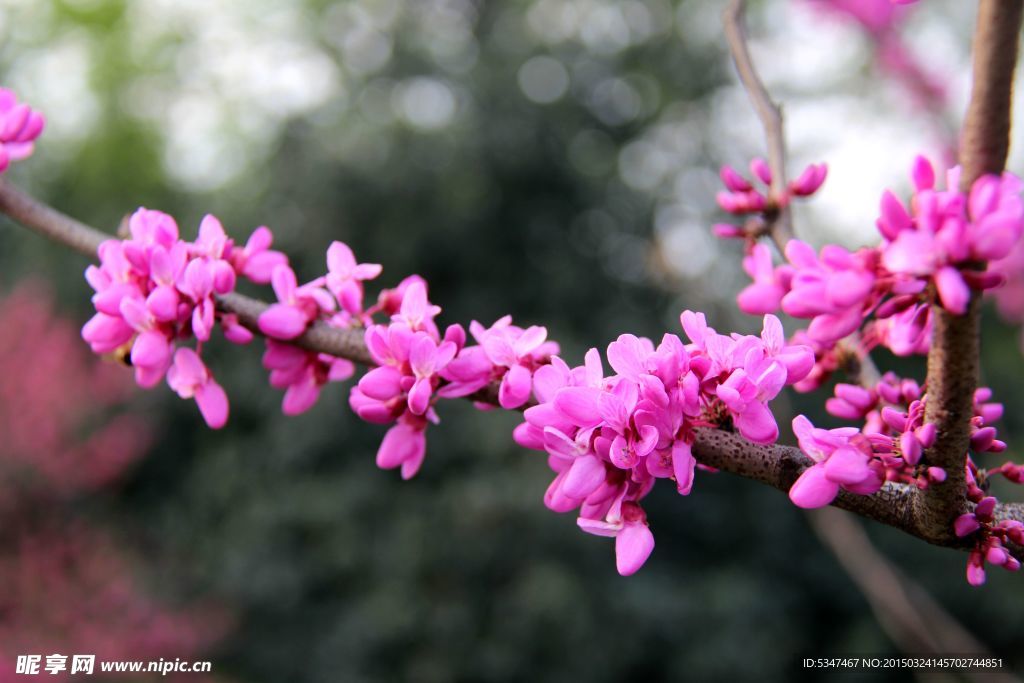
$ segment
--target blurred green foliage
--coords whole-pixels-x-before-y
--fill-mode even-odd
[[[111,229],[138,204],[170,211],[189,235],[205,212],[215,212],[238,239],[259,223],[271,226],[303,277],[322,272],[325,246],[334,239],[346,240],[363,260],[383,262],[386,286],[415,271],[427,278],[446,322],[491,321],[508,312],[525,324],[546,324],[571,362],[625,330],[658,337],[686,306],[703,308],[719,328],[734,327],[731,299],[739,285],[737,248],[709,256],[707,241],[693,239],[691,257],[711,260],[697,278],[680,280],[666,264],[655,229],[658,184],[623,180],[627,145],[648,135],[680,170],[692,196],[721,162],[709,102],[731,76],[717,32],[717,5],[689,0],[487,2],[483,0],[240,2],[28,0],[2,7],[0,68],[25,97],[51,115],[51,128],[34,157],[9,175],[71,215]],[[241,350],[214,343],[211,364],[232,398],[232,420],[222,432],[207,431],[192,406],[161,389],[139,395],[137,407],[161,420],[163,439],[122,490],[83,511],[116,525],[126,543],[148,551],[152,581],[170,600],[200,595],[235,610],[238,629],[214,653],[215,673],[243,681],[474,680],[792,680],[802,656],[895,653],[865,601],[784,494],[726,475],[701,474],[689,499],[661,486],[650,498],[649,517],[659,545],[645,569],[628,580],[615,575],[611,543],[579,533],[571,516],[555,516],[540,503],[550,475],[541,457],[512,443],[513,416],[475,412],[469,405],[445,406],[422,473],[410,483],[373,466],[382,429],[359,423],[347,409],[343,387],[329,387],[310,414],[286,420],[259,364],[260,344]],[[994,571],[984,590],[969,589],[962,577],[965,557],[871,526],[879,546],[997,652],[1022,667],[1024,591],[1020,579]],[[6,225],[0,233],[0,281],[7,285],[32,272],[52,278],[69,314],[83,322],[90,313],[82,259]],[[986,376],[1008,405],[1009,435],[1024,434],[1019,415],[1023,368],[1013,333],[993,320],[986,327]],[[820,398],[795,397],[793,407],[820,419]],[[691,207],[705,233],[712,214],[707,205]]]

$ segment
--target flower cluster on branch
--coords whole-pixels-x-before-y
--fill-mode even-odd
[[[96,249],[100,263],[86,271],[97,312],[81,332],[95,353],[116,355],[133,366],[137,383],[150,388],[164,379],[182,398],[194,398],[207,424],[221,428],[228,419],[228,397],[202,359],[203,348],[218,327],[227,341],[245,345],[258,332],[267,339],[263,361],[273,387],[284,390],[282,410],[292,416],[313,407],[325,383],[352,378],[356,361],[372,366],[348,393],[352,411],[368,422],[390,426],[377,452],[377,465],[411,479],[424,464],[427,425],[438,422],[441,399],[470,398],[481,409],[523,410],[524,421],[512,433],[517,444],[545,452],[555,476],[543,499],[554,512],[578,511],[577,524],[586,532],[615,538],[616,568],[625,576],[640,569],[655,545],[641,502],[659,478],[673,481],[679,494],[689,495],[699,465],[695,453],[708,432],[751,446],[774,444],[780,432],[769,403],[787,386],[811,392],[845,367],[855,379],[836,385],[824,408],[856,426],[822,430],[801,414],[792,422],[801,450],[766,466],[760,479],[787,489],[795,505],[811,508],[869,495],[911,506],[921,491],[964,484],[959,509],[940,516],[945,533],[970,546],[968,581],[983,582],[985,563],[1019,569],[1024,522],[1007,516],[987,487],[994,475],[1020,484],[1024,467],[1010,462],[989,469],[977,465],[980,455],[1005,451],[994,426],[1004,410],[987,388],[974,391],[973,413],[961,425],[969,442],[961,456],[933,459],[945,432],[928,396],[948,383],[869,373],[871,349],[881,346],[900,356],[927,353],[948,317],[966,316],[978,294],[1012,280],[1024,222],[1023,183],[1014,175],[970,171],[968,191],[962,191],[959,168],[948,169],[943,189],[930,162],[919,156],[912,168],[913,193],[906,204],[891,191],[883,194],[877,223],[881,244],[852,251],[834,244],[817,249],[791,237],[787,208],[794,198],[812,196],[826,180],[826,164],[814,164],[786,184],[779,112],[767,97],[743,52],[737,59],[745,83],[762,89],[754,98],[769,134],[771,163],[757,158],[749,165],[754,181],[726,166],[718,204],[745,222],[713,227],[717,235],[747,241],[743,267],[753,280],[737,297],[741,311],[763,316],[762,335],[718,334],[699,312],[683,311],[680,320],[688,342],[669,332],[658,343],[626,333],[607,347],[608,376],[598,349],[589,350],[581,367],[566,362],[543,326],[517,327],[507,315],[488,327],[481,324],[437,326],[441,308],[430,301],[427,281],[412,274],[367,305],[365,283],[382,275],[382,265],[359,262],[348,245],[334,241],[326,251],[326,272],[301,285],[286,256],[272,248],[273,235],[265,226],[255,230],[243,247],[235,244],[214,216],[203,218],[196,240],[184,240],[170,215],[141,208],[129,218],[127,238],[103,240]],[[0,90],[0,140],[6,159],[27,156],[43,119]],[[92,230],[39,205],[11,203],[0,201],[12,215],[79,249],[96,244]],[[271,285],[278,301],[268,306],[236,294],[238,279]],[[777,311],[809,322],[787,341]],[[310,339],[339,334],[349,341],[330,347]],[[765,237],[772,237],[786,261],[776,264]],[[977,384],[970,379],[962,395],[967,402]],[[919,532],[921,537],[941,543],[943,534]],[[872,509],[867,516],[895,520]]]

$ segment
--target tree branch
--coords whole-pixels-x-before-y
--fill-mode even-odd
[[[736,434],[722,430],[697,428],[693,452],[698,461],[705,465],[787,491],[803,470],[812,465],[812,461],[797,448],[779,445],[756,445]],[[28,228],[90,257],[94,257],[100,244],[111,236],[65,215],[27,195],[5,181],[0,180],[0,211]],[[961,539],[929,536],[916,526],[910,503],[915,491],[904,485],[888,483],[876,494],[866,497],[842,491],[833,505],[896,528],[929,542],[955,548],[969,547]],[[360,331],[339,329],[317,323],[293,342],[300,347],[369,365],[373,365]],[[267,303],[236,293],[218,297],[217,304],[220,311],[237,315],[242,324],[260,334],[256,321]],[[1024,520],[1024,504],[1000,504],[995,512],[998,518]],[[497,387],[492,385],[467,398],[497,405]]]
[[[975,292],[964,316],[957,316],[936,305],[933,309],[933,342],[928,356],[926,420],[937,425],[937,441],[927,454],[929,462],[946,470],[947,478],[943,483],[933,485],[914,497],[914,512],[919,528],[934,538],[953,538],[953,520],[967,510],[965,475],[965,457],[969,447],[970,431],[969,421],[973,415],[973,397],[978,381],[980,345],[980,296]],[[968,193],[975,180],[986,174],[998,174],[1003,171],[1008,152],[1011,110],[1011,92],[1024,4],[1021,0],[980,0],[974,38],[973,79],[972,92],[961,136],[960,162],[962,170],[960,191]]]
[[[780,107],[772,100],[755,67],[749,51],[744,23],[745,0],[731,0],[723,15],[726,38],[741,82],[751,101],[764,129],[767,146],[768,163],[772,173],[770,200],[777,202],[786,195],[786,151],[782,112]],[[772,239],[782,254],[787,242],[794,237],[791,224],[790,210],[788,206],[775,204],[766,214]]]

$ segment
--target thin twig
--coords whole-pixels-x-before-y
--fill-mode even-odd
[[[786,196],[786,151],[782,112],[780,106],[772,100],[755,67],[749,51],[744,21],[745,0],[731,0],[723,15],[726,38],[741,81],[763,126],[767,145],[768,163],[772,173],[770,198],[775,204],[766,215],[771,227],[770,234],[780,252],[784,253],[785,244],[794,237],[788,203],[777,204]]]

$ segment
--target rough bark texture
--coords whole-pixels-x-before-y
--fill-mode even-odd
[[[934,336],[928,359],[928,394],[926,419],[937,426],[937,441],[928,453],[929,462],[946,470],[947,480],[914,496],[914,516],[922,535],[938,542],[954,541],[952,522],[967,509],[964,468],[970,433],[969,422],[973,413],[973,396],[978,380],[980,345],[980,297],[975,293],[965,315],[957,316],[937,306],[933,310]],[[1017,58],[1023,3],[1019,0],[980,0],[974,39],[973,80],[971,97],[961,136],[960,161],[962,168],[961,191],[967,192],[976,179],[986,174],[997,174],[1003,171],[1008,152],[1011,115],[1012,81]]]

